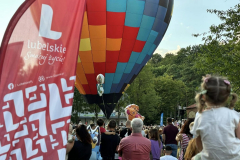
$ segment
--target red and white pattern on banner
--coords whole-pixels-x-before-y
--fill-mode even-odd
[[[0,55],[1,57],[0,62],[3,62],[0,68],[0,156],[0,160],[59,160],[65,160],[67,137],[71,114],[75,80],[75,75],[79,44],[80,36],[85,5],[85,0],[27,0],[19,9],[14,16],[10,23],[3,41]]]

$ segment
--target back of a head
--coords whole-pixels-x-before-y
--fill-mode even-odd
[[[126,127],[130,127],[131,126],[131,122],[132,121],[128,120],[126,122]]]
[[[201,86],[202,91],[196,95],[195,100],[196,100],[198,105],[198,110],[201,114],[205,107],[205,102],[214,106],[222,106],[226,105],[226,103],[229,97],[231,97],[231,101],[228,107],[231,108],[233,108],[237,100],[237,95],[234,93],[231,94],[231,85],[229,81],[225,78],[214,76],[207,75],[207,77],[204,77]]]
[[[164,149],[166,154],[171,154],[172,150],[173,149],[169,146],[166,146],[165,149]]]
[[[158,129],[154,128],[155,129],[150,129],[149,133],[150,135],[150,139],[158,141],[159,139],[160,141],[159,136],[159,134]]]
[[[143,121],[139,118],[134,118],[131,123],[131,128],[132,126],[133,133],[141,133],[143,126]]]
[[[104,122],[103,119],[98,119],[97,122],[98,127],[99,126],[103,126]]]
[[[167,118],[167,122],[169,123],[172,123],[172,118]]]
[[[190,128],[189,127],[190,123],[194,122],[194,118],[188,118],[182,127],[180,133],[184,133],[187,134],[192,135],[190,132]]]
[[[159,132],[160,136],[163,132],[163,131],[160,127]]]
[[[76,130],[76,133],[78,137],[82,142],[87,144],[91,144],[92,140],[91,136],[90,135],[87,130],[86,126],[84,125],[79,126]]]
[[[148,134],[149,133],[148,129],[146,129],[144,130],[145,134]]]
[[[112,120],[111,119],[108,125],[109,128],[114,129],[116,128],[116,121]]]

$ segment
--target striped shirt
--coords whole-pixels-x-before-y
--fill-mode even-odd
[[[182,133],[181,149],[181,151],[180,155],[179,160],[183,160],[186,149],[188,145],[190,139],[189,138],[186,134]]]

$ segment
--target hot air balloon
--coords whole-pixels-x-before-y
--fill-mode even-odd
[[[76,73],[77,76],[75,85],[80,92],[90,104],[96,103],[103,111],[106,117],[109,118],[116,104],[120,98],[125,88],[129,86],[137,76],[141,70],[151,57],[153,53],[161,41],[168,27],[172,16],[173,6],[173,0],[87,0],[82,29],[80,43],[78,61]],[[99,73],[105,76],[105,83],[103,84],[104,92],[103,96],[98,95],[96,78]]]

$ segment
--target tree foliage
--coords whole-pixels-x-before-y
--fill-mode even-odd
[[[213,74],[224,76],[230,80],[233,87],[234,92],[240,93],[240,76],[239,72],[240,68],[240,27],[240,3],[231,8],[225,11],[215,10],[217,9],[207,11],[211,13],[215,14],[219,17],[222,23],[218,25],[211,25],[209,32],[201,34],[195,34],[194,36],[198,37],[199,36],[203,36],[204,44],[205,45],[201,45],[201,49],[198,54],[198,60],[195,66],[202,72],[204,71],[208,73]],[[240,109],[240,105],[237,105],[237,109]]]

